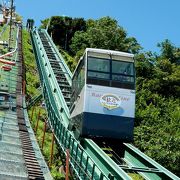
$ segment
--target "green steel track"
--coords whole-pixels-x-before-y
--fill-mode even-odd
[[[75,179],[89,179],[104,180],[109,179],[118,180],[123,179],[127,180],[134,179],[150,179],[154,180],[167,179],[172,179],[176,180],[180,179],[172,173],[144,154],[131,144],[117,142],[100,142],[88,139],[83,139],[80,143],[74,136],[72,132],[67,129],[69,122],[69,106],[71,94],[70,93],[72,75],[61,55],[52,41],[46,30],[42,29],[35,29],[31,31],[31,38],[40,78],[42,89],[42,93],[45,101],[48,114],[48,120],[51,127],[60,146],[65,154],[68,148],[70,152],[70,161],[71,167],[74,173]]]

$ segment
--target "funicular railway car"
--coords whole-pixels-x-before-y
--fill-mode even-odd
[[[115,51],[108,50],[87,48],[83,56],[80,60],[74,72],[72,82],[72,93],[70,113],[71,115],[71,120],[69,125],[69,129],[74,131],[77,137],[119,139],[125,142],[129,142],[133,140],[134,115],[135,111],[135,72],[133,54]]]

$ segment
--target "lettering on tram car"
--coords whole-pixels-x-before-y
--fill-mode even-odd
[[[121,96],[115,95],[120,99],[121,103],[123,101],[129,101],[131,99],[128,97]],[[94,92],[92,93],[91,94],[92,97],[98,97],[96,98],[101,97],[104,96],[102,94],[98,94]]]
[[[112,110],[120,107],[121,101],[119,97],[117,95],[113,94],[103,94],[105,95],[101,96],[100,101],[101,105],[105,108],[109,109],[107,110]]]

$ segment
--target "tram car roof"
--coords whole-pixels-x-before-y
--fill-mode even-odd
[[[124,52],[112,50],[99,49],[93,48],[86,48],[85,53],[92,53],[92,57],[94,55],[96,56],[98,54],[102,54],[110,56],[110,55],[114,56],[118,56],[122,58],[123,58],[123,59],[115,59],[118,60],[124,60],[124,58],[124,57],[127,58],[126,61],[130,60],[131,61],[133,60],[134,54]]]

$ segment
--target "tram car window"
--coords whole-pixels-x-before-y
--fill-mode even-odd
[[[124,142],[129,142],[133,140],[134,115],[135,109],[135,72],[133,54],[115,51],[99,49],[87,48],[83,56],[80,60],[74,72],[72,80],[72,94],[70,111],[71,117],[70,123],[68,128],[74,132],[76,136],[80,137],[93,138],[101,138],[120,139]]]

